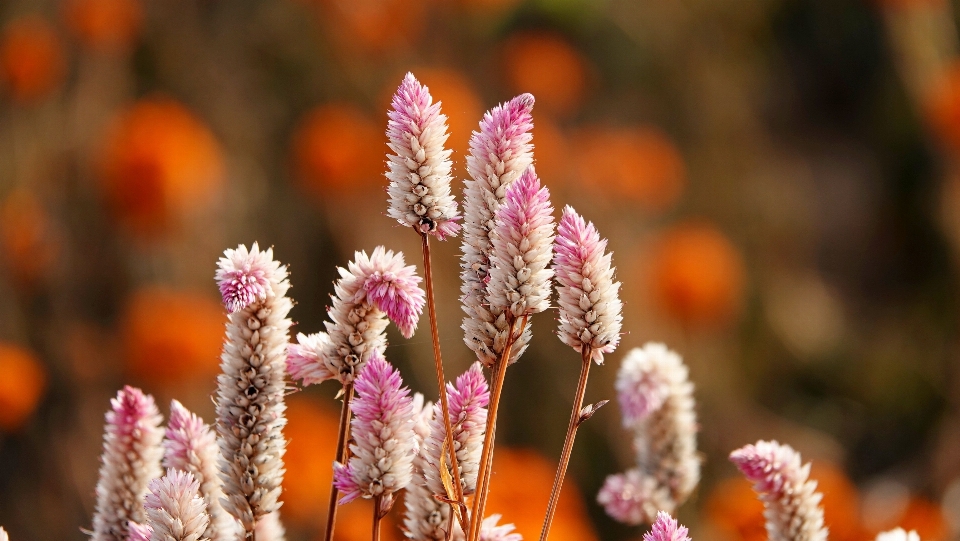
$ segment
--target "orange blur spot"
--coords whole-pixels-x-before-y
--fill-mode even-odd
[[[725,235],[714,226],[705,222],[694,221],[680,224],[663,234],[652,256],[650,277],[653,296],[661,310],[671,317],[686,325],[706,326],[730,323],[739,312],[744,292],[745,271],[741,254]]]
[[[128,48],[138,36],[142,23],[143,9],[138,0],[68,0],[64,6],[64,17],[66,25],[81,43],[88,47],[103,50],[122,50]]]
[[[47,377],[45,368],[31,351],[14,344],[0,342],[0,372],[3,376],[0,380],[0,427],[3,431],[12,432],[21,428],[35,410],[46,386]]]
[[[372,533],[372,521],[373,505],[372,500],[358,499],[339,507],[335,531],[333,537],[334,541],[367,541],[371,539]],[[380,541],[400,541],[405,539],[393,515],[403,511],[402,498],[398,498],[391,513],[382,519],[380,526],[381,530]],[[316,539],[322,539],[322,533]]]
[[[382,129],[365,113],[356,106],[346,103],[332,103],[318,107],[307,114],[293,137],[293,158],[297,176],[302,186],[321,199],[334,195],[352,192],[358,193],[383,184],[384,161],[387,149],[385,136]]]
[[[554,182],[567,181],[569,176],[569,145],[565,135],[557,125],[546,116],[534,118],[533,138],[534,150],[534,163],[538,174],[548,186]]]
[[[206,296],[152,286],[134,292],[130,298],[122,316],[121,331],[126,371],[131,377],[167,386],[188,381],[211,379],[219,372],[219,357],[223,340],[226,319],[225,312],[218,302]]]
[[[318,528],[323,526],[328,504],[330,487],[332,482],[332,465],[336,455],[336,441],[339,424],[338,413],[307,396],[296,394],[288,397],[286,415],[288,422],[284,430],[288,445],[284,460],[286,471],[284,478],[283,506],[284,518],[302,525]]]
[[[580,106],[584,98],[588,68],[587,61],[582,54],[566,41],[558,36],[547,33],[523,33],[511,37],[504,46],[503,54],[504,66],[508,84],[515,93],[529,92],[534,95],[537,101],[537,107],[554,114],[565,115],[575,112]]]
[[[49,216],[32,194],[24,190],[15,190],[0,204],[0,247],[5,255],[4,261],[16,281],[23,285],[30,286],[37,282],[49,268],[57,256],[58,247],[53,235],[51,221]]]
[[[0,37],[0,73],[10,93],[15,100],[24,103],[35,101],[45,96],[61,83],[65,68],[61,43],[54,28],[45,20],[36,16],[25,16],[12,21],[4,28]]]
[[[321,20],[329,26],[331,32],[343,48],[367,53],[384,53],[413,44],[419,37],[424,27],[427,2],[410,2],[406,0],[305,0],[309,3],[315,3],[320,9]]]
[[[119,221],[134,232],[148,236],[166,230],[181,212],[201,207],[209,202],[223,181],[223,166],[220,148],[210,129],[182,104],[168,98],[148,98],[140,101],[118,115],[106,140],[100,160],[101,184],[106,200]]]
[[[615,198],[625,197],[647,211],[660,212],[667,210],[675,204],[680,197],[686,184],[686,171],[681,154],[667,135],[657,128],[650,126],[625,128],[594,128],[583,133],[577,146],[580,150],[577,161],[578,172],[583,184],[606,197]]]

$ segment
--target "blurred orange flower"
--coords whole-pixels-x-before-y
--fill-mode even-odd
[[[442,101],[442,111],[448,118],[448,131],[450,135],[445,146],[453,151],[454,170],[465,174],[465,157],[469,150],[469,140],[473,131],[479,129],[479,123],[484,112],[482,101],[476,92],[473,85],[465,74],[456,70],[441,68],[417,68],[411,71],[423,85],[427,86],[435,102]],[[399,83],[401,77],[396,77],[394,82]],[[395,83],[390,94],[396,90]],[[386,119],[384,119],[384,130],[386,126]]]
[[[899,514],[895,513],[891,514],[889,522],[878,531],[886,531],[898,527],[908,531],[916,530],[922,541],[945,541],[950,538],[950,531],[949,526],[940,506],[922,497],[913,496]]]
[[[558,36],[546,33],[522,33],[513,36],[504,45],[503,56],[507,81],[515,93],[529,92],[534,95],[537,101],[537,106],[548,112],[563,115],[575,112],[580,106],[584,98],[588,68],[585,57],[565,40]]]
[[[336,453],[336,437],[339,425],[339,414],[310,398],[296,393],[287,399],[287,424],[283,431],[288,443],[284,461],[287,472],[284,479],[283,505],[284,519],[306,526],[318,527],[322,526],[327,507],[332,476],[332,466]]]
[[[136,38],[140,30],[143,16],[143,8],[138,0],[68,0],[64,5],[64,17],[67,26],[80,42],[89,47],[104,50],[120,50],[128,48]]]
[[[503,514],[500,524],[513,523],[525,539],[537,539],[540,533],[557,466],[533,450],[504,448],[498,447],[495,452],[491,485],[485,516],[496,513]],[[568,475],[564,482],[550,534],[551,541],[597,541],[597,536],[587,515],[584,502],[572,477]]]
[[[663,234],[652,256],[650,277],[653,296],[661,309],[668,315],[686,325],[721,325],[731,322],[739,312],[744,291],[745,271],[741,254],[723,233],[714,226],[706,222],[692,221],[675,226]]]
[[[359,499],[339,507],[334,537],[334,541],[370,541],[372,533],[372,519],[373,507],[372,500]],[[391,513],[381,520],[381,541],[400,541],[405,539],[394,516],[403,511],[403,502],[398,499],[395,503]],[[322,540],[322,534],[316,538]]]
[[[63,77],[65,67],[61,43],[54,28],[45,20],[36,16],[25,16],[9,22],[0,36],[0,72],[13,98],[22,103],[34,101],[44,96],[59,85]]]
[[[321,10],[322,21],[329,24],[330,29],[340,44],[348,48],[368,53],[384,52],[410,45],[418,39],[423,29],[427,3],[404,0],[353,0],[345,2],[338,0],[305,0],[317,4]]]
[[[121,333],[126,370],[130,376],[162,385],[169,385],[214,377],[219,371],[219,358],[224,334],[225,312],[218,302],[206,296],[157,287],[148,287],[132,293],[122,316]]]
[[[53,234],[50,218],[37,200],[26,190],[15,190],[7,196],[0,207],[0,248],[6,256],[4,260],[14,278],[19,284],[28,286],[33,284],[42,277],[56,258],[58,247]]]
[[[106,140],[100,160],[102,187],[106,199],[119,220],[136,233],[152,234],[164,231],[179,212],[201,207],[208,203],[223,181],[223,166],[220,148],[210,129],[180,103],[166,98],[143,99],[118,115]]]
[[[297,176],[303,187],[313,194],[322,199],[330,195],[365,192],[374,187],[385,185],[383,176],[386,147],[386,137],[381,128],[363,111],[350,103],[333,103],[320,106],[308,113],[293,136],[293,158]]]
[[[557,125],[546,116],[534,119],[533,137],[535,165],[538,175],[548,185],[554,182],[560,182],[568,180],[570,168],[568,164],[568,142],[565,135]]]
[[[0,372],[3,376],[0,380],[0,430],[11,432],[21,428],[36,408],[46,386],[46,370],[32,352],[15,344],[0,342]]]
[[[580,178],[585,185],[611,199],[625,197],[635,202],[646,211],[661,212],[668,209],[676,203],[683,191],[686,181],[686,171],[681,154],[667,135],[657,128],[650,126],[625,128],[596,128],[585,130],[576,146],[579,150],[577,166]]]

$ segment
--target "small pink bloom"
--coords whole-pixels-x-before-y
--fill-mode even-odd
[[[657,514],[656,519],[652,526],[651,531],[644,534],[643,541],[692,541],[688,536],[688,529],[681,525],[679,525],[677,520],[670,516],[670,514],[660,510]]]
[[[192,474],[170,468],[164,476],[151,481],[149,487],[150,492],[145,496],[144,505],[152,531],[151,541],[195,541],[201,539],[209,523],[209,517],[206,511],[206,503],[199,493],[199,483]]]
[[[304,386],[317,384],[330,379],[335,379],[338,375],[324,361],[323,352],[329,341],[329,336],[325,333],[315,333],[308,336],[301,333],[297,336],[298,344],[288,344],[286,362],[287,372],[293,380],[301,380]]]
[[[134,522],[130,522],[128,530],[128,541],[150,541],[153,531],[149,525],[141,524]],[[4,541],[6,540],[0,539],[0,541]]]
[[[218,263],[219,267],[215,275],[224,304],[229,312],[237,312],[256,302],[265,300],[272,291],[272,280],[277,279],[278,272],[282,272],[281,281],[286,275],[286,271],[280,271],[279,263],[273,261],[272,248],[262,252],[255,241],[249,251],[243,244],[234,250],[227,249]]]
[[[656,482],[651,476],[643,475],[638,469],[631,469],[624,473],[608,476],[596,499],[604,508],[609,516],[620,522],[631,525],[636,525],[649,521],[664,503],[670,504],[664,499],[670,497],[666,491],[657,487]]]
[[[363,286],[369,302],[387,314],[388,318],[396,324],[405,338],[410,338],[414,333],[425,303],[425,293],[418,285],[422,280],[417,274],[414,266],[405,266],[402,253],[390,257],[382,250],[375,250],[371,263],[374,269],[365,276]]]

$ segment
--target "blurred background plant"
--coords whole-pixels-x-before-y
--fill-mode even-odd
[[[624,344],[594,376],[586,401],[612,398],[616,368],[628,348],[658,339],[684,355],[697,387],[705,468],[701,489],[678,515],[697,540],[756,541],[764,538],[760,504],[726,459],[728,451],[761,438],[786,440],[815,463],[833,539],[859,541],[898,525],[917,530],[925,541],[956,539],[960,530],[960,304],[960,60],[957,36],[958,6],[946,0],[422,0],[286,0],[258,2],[103,0],[8,0],[0,4],[0,376],[0,521],[16,540],[82,539],[92,511],[103,414],[121,383],[138,384],[165,404],[174,396],[208,420],[224,320],[211,275],[223,248],[257,240],[291,266],[295,320],[304,329],[319,329],[337,265],[378,244],[416,254],[416,238],[384,216],[385,110],[403,73],[411,69],[445,106],[459,180],[469,136],[484,110],[521,92],[534,93],[536,168],[559,206],[571,202],[610,239],[626,303]],[[577,360],[551,333],[553,315],[537,315],[533,344],[506,385],[490,507],[530,540],[539,530],[578,370]],[[311,389],[290,396],[284,516],[290,539],[316,539],[324,522],[337,408],[331,391]],[[607,407],[581,429],[552,539],[637,539],[643,530],[615,524],[593,500],[605,477],[633,462],[615,407]],[[448,374],[461,373],[473,359],[461,340],[457,241],[436,246],[439,314]],[[429,340],[422,330],[412,342],[393,339],[387,354],[415,389],[434,389]],[[336,539],[367,539],[369,501],[344,506]]]

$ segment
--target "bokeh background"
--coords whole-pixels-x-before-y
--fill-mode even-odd
[[[174,396],[209,420],[224,318],[212,277],[221,250],[258,240],[291,267],[296,331],[320,331],[337,266],[381,243],[420,265],[418,237],[385,217],[384,134],[389,96],[408,69],[427,84],[449,118],[459,194],[468,139],[484,110],[523,91],[535,94],[535,163],[557,206],[572,204],[609,236],[626,306],[623,346],[591,377],[587,401],[612,398],[615,373],[626,350],[656,339],[683,354],[696,384],[705,472],[699,490],[678,514],[697,540],[762,541],[761,506],[725,458],[731,450],[764,437],[790,443],[813,461],[833,540],[864,541],[897,524],[918,530],[924,541],[956,539],[960,530],[960,272],[960,49],[957,36],[958,5],[944,0],[181,0],[5,0],[0,3],[0,521],[17,541],[83,539],[92,512],[104,413],[122,383],[138,384],[156,396],[163,412]],[[534,345],[508,373],[490,506],[529,538],[537,538],[576,383],[579,357],[553,336],[555,313],[533,318]],[[282,515],[290,540],[318,540],[324,518],[338,408],[331,385],[290,395],[287,468]],[[612,403],[582,427],[551,540],[635,540],[644,530],[614,524],[593,500],[605,476],[631,466],[631,448]],[[459,328],[458,240],[435,244],[440,324],[447,372],[452,378],[472,362]],[[436,396],[427,326],[408,342],[392,331],[388,354],[412,388]],[[361,501],[342,508],[337,541],[367,540],[370,510]],[[387,527],[387,540],[403,539],[398,528]]]

